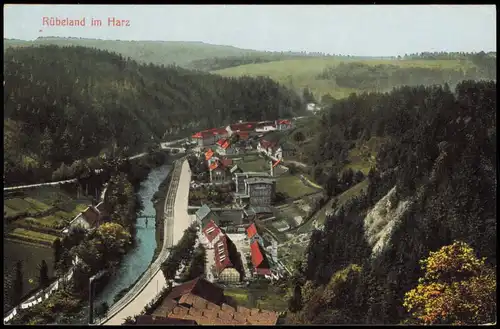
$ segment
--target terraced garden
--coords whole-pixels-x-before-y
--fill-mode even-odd
[[[20,228],[15,228],[12,232],[8,233],[8,238],[17,239],[29,242],[37,243],[45,245],[51,246],[58,237],[57,236],[26,229]]]
[[[50,187],[44,187],[38,189],[26,191],[21,193],[18,192],[13,195],[6,195],[4,201],[4,217],[7,222],[7,230],[10,238],[20,238],[21,235],[32,240],[41,240],[36,235],[28,232],[36,232],[48,234],[52,233],[56,235],[76,216],[86,208],[90,202],[90,200],[83,198],[79,200],[75,200],[69,195],[58,188]],[[26,231],[20,235],[12,232],[17,229],[23,229]]]
[[[42,202],[34,199],[30,197],[23,198],[15,198],[4,200],[4,214],[6,218],[13,218],[24,214],[29,215],[35,215],[39,213],[43,213],[51,210],[53,207]]]
[[[43,259],[47,262],[49,269],[49,276],[53,275],[53,251],[52,246],[55,240],[61,235],[61,231],[68,225],[70,221],[87,207],[91,201],[85,198],[76,199],[71,195],[58,187],[42,187],[37,189],[11,193],[4,196],[4,271],[5,275],[4,296],[6,303],[4,311],[10,308],[11,286],[15,265],[18,261],[22,262],[24,277],[23,292],[25,296],[37,287],[37,280],[39,273],[38,267]]]

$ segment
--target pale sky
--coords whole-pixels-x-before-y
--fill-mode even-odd
[[[206,43],[235,46],[248,49],[278,51],[301,51],[363,56],[393,56],[425,51],[496,51],[496,9],[494,5],[421,5],[417,6],[403,5],[395,6],[381,5],[165,5],[4,5],[4,38],[33,40],[41,36],[79,37],[86,38],[122,40],[201,41]],[[86,27],[64,27],[42,26],[43,17],[78,19],[86,18]],[[130,21],[128,27],[107,27],[109,17]],[[92,18],[102,20],[102,27],[93,27],[89,24]]]

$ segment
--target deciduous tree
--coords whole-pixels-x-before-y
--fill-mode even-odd
[[[426,274],[419,281],[418,286],[406,293],[404,305],[411,314],[425,324],[482,324],[495,321],[496,309],[496,278],[495,271],[485,265],[485,259],[478,259],[473,250],[468,244],[458,241],[449,246],[445,246],[436,252],[431,252],[429,257],[420,262]]]

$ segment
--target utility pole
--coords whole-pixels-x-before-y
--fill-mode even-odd
[[[89,325],[92,325],[93,323],[93,311],[94,313],[93,306],[93,300],[94,296],[93,282],[100,277],[106,272],[102,271],[92,276],[89,280],[89,310],[88,319]]]
[[[93,323],[93,282],[96,276],[94,274],[89,280],[89,310],[88,319],[89,325],[92,325]]]

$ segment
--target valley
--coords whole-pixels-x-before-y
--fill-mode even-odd
[[[200,6],[186,14],[186,6],[100,7],[99,14],[123,18],[130,25],[70,32],[63,27],[45,28],[30,39],[21,40],[37,18],[28,7],[11,5],[30,18],[23,29],[11,18],[5,22],[4,50],[4,325],[41,325],[480,325],[496,323],[496,191],[497,187],[496,54],[487,38],[486,9],[480,14],[471,7],[461,15],[443,5],[432,14],[406,6],[358,6],[355,15],[344,6],[265,6]],[[56,17],[59,13],[47,13],[49,6],[39,6],[45,17]],[[414,18],[425,17],[425,27]]]

